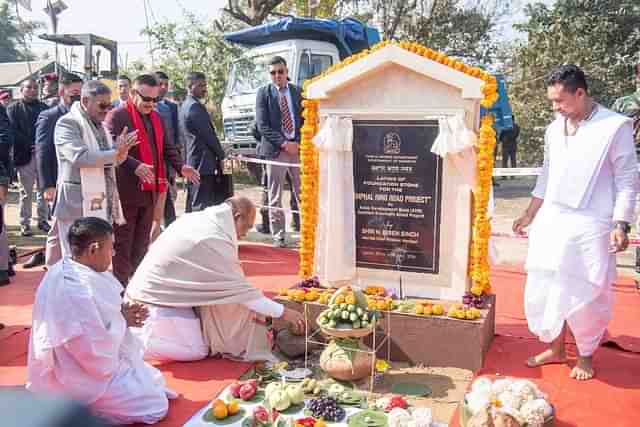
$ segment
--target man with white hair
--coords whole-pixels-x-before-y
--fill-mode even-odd
[[[110,100],[111,92],[108,86],[98,81],[88,81],[82,86],[80,102],[74,102],[68,113],[59,119],[55,126],[54,139],[58,168],[56,199],[54,214],[58,231],[57,235],[50,235],[47,242],[48,265],[53,265],[60,257],[69,255],[70,251],[66,237],[70,226],[74,220],[84,216],[95,216],[103,219],[110,223],[121,223],[123,219],[115,178],[115,166],[127,160],[129,149],[136,144],[136,132],[127,133],[127,129],[123,129],[115,143],[102,124],[111,105]]]
[[[185,361],[202,359],[211,354],[249,361],[274,360],[268,341],[266,328],[256,320],[256,316],[279,318],[291,324],[294,331],[302,331],[304,326],[301,314],[267,298],[249,283],[244,275],[238,255],[238,240],[246,235],[255,222],[255,206],[246,197],[234,197],[221,204],[181,216],[165,230],[151,247],[127,287],[127,299],[147,305],[149,309],[149,318],[140,332],[145,348],[145,356],[152,359]]]

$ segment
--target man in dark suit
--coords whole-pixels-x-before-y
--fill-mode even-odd
[[[27,79],[21,85],[22,98],[7,107],[7,113],[12,126],[14,137],[13,151],[15,168],[16,166],[21,189],[19,208],[20,213],[21,233],[24,237],[32,235],[30,224],[31,220],[33,195],[34,187],[37,187],[37,173],[34,153],[35,149],[35,127],[37,119],[40,113],[49,107],[38,100],[38,83],[33,79]],[[50,227],[47,221],[49,216],[48,208],[41,191],[36,188],[37,200],[38,228],[45,232],[49,231]]]
[[[179,118],[178,105],[175,103],[166,99],[166,95],[169,89],[170,82],[167,74],[161,71],[157,71],[155,75],[160,88],[159,95],[161,99],[156,106],[156,109],[163,119],[165,124],[165,127],[169,135],[168,141],[176,146],[182,158],[184,149],[179,124]],[[176,177],[177,171],[172,168],[170,164],[167,164],[167,168],[169,185],[169,189],[166,194],[166,200],[164,206],[164,215],[160,217],[160,222],[163,218],[165,227],[169,225],[176,219],[175,206],[174,204],[177,197]],[[159,233],[159,221],[157,233]]]
[[[68,113],[73,102],[79,101],[83,81],[79,76],[71,74],[64,77],[62,83],[61,101],[53,107],[41,112],[36,123],[35,146],[35,155],[39,189],[43,194],[47,203],[53,203],[55,199],[58,171],[58,166],[54,141],[54,130],[59,118]],[[32,266],[44,264],[46,260],[59,259],[58,255],[53,256],[48,252],[45,257],[40,251],[28,264]],[[52,227],[48,234],[47,240],[58,237],[58,231],[55,220]],[[56,245],[47,244],[47,249],[57,247]]]
[[[62,87],[61,102],[55,106],[40,113],[36,124],[35,147],[35,154],[38,177],[38,182],[40,190],[44,192],[45,200],[50,203],[54,200],[58,173],[56,153],[54,141],[54,132],[55,126],[59,118],[68,113],[73,102],[80,100],[80,95],[83,81],[78,75],[68,75],[62,81]]]
[[[8,188],[11,176],[10,169],[10,151],[13,144],[13,132],[4,106],[0,103],[0,286],[8,285],[10,281],[9,277],[15,274],[9,259],[9,248],[8,241],[4,219],[4,207],[7,202]]]
[[[180,113],[180,119],[186,147],[186,162],[199,171],[201,179],[199,185],[189,185],[187,199],[187,211],[198,211],[223,202],[229,195],[224,187],[222,161],[225,157],[225,153],[219,140],[208,113],[201,100],[205,98],[207,93],[207,85],[206,76],[200,72],[192,72],[187,77],[188,95],[183,104]]]
[[[122,106],[111,111],[105,121],[106,128],[114,137],[120,134],[124,128],[138,131],[139,144],[130,150],[128,159],[117,167],[117,184],[126,224],[115,226],[115,254],[113,258],[113,272],[117,279],[125,286],[146,253],[150,240],[150,233],[154,215],[154,209],[160,193],[167,191],[167,182],[164,162],[167,161],[186,178],[196,183],[199,181],[199,174],[194,168],[184,165],[175,145],[167,141],[168,134],[159,115],[155,110],[155,106],[159,99],[159,87],[154,75],[140,75],[134,80],[131,99]]]
[[[269,71],[272,83],[259,89],[256,99],[256,120],[261,139],[258,149],[258,154],[264,158],[281,162],[295,164],[299,163],[298,149],[300,141],[300,130],[302,126],[302,98],[300,88],[288,82],[288,71],[286,62],[283,57],[276,56],[269,62]],[[298,167],[267,165],[267,183],[269,190],[269,207],[279,209],[270,209],[270,222],[272,237],[276,246],[285,247],[285,223],[283,211],[279,210],[282,206],[282,188],[285,181],[286,174],[290,173],[292,184],[292,197],[298,198],[300,186],[300,171]]]

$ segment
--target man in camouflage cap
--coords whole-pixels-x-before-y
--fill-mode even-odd
[[[640,153],[640,58],[634,67],[636,80],[636,90],[633,94],[621,97],[616,100],[612,107],[613,110],[629,117],[633,119],[634,136],[636,145],[636,152]],[[640,246],[636,246],[636,273],[640,273]],[[637,289],[640,289],[640,282],[637,278],[635,281]],[[636,224],[636,232],[638,229],[638,224]]]

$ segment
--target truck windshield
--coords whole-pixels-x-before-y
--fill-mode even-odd
[[[333,61],[331,55],[312,53],[309,51],[305,51],[301,54],[300,61],[300,67],[298,75],[298,80],[297,84],[302,87],[305,80],[310,79],[318,75],[331,66]]]
[[[228,95],[238,95],[255,93],[260,87],[269,83],[270,81],[267,64],[272,57],[277,55],[283,57],[289,65],[290,61],[288,52],[281,52],[279,53],[242,58],[234,63],[230,73],[226,91]]]

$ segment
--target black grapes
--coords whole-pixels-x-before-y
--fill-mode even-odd
[[[331,422],[340,422],[345,418],[346,414],[345,410],[337,404],[337,402],[334,398],[324,397],[325,398],[312,399],[307,404],[307,408],[311,411],[311,415],[315,418],[322,418],[326,421]]]

